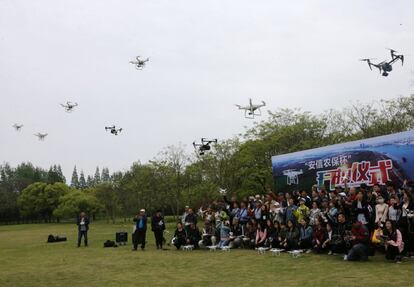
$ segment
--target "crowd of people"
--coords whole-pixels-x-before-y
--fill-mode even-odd
[[[299,250],[309,253],[343,254],[345,261],[366,260],[377,252],[384,254],[386,259],[400,263],[403,257],[414,258],[414,184],[404,181],[403,186],[396,186],[390,181],[384,187],[377,184],[371,187],[364,184],[348,188],[346,184],[344,188],[339,186],[332,191],[328,191],[323,187],[313,186],[310,192],[306,190],[276,194],[270,191],[265,195],[254,195],[238,201],[236,197],[228,198],[225,194],[222,200],[200,207],[196,212],[187,205],[172,235],[171,244],[178,249],[191,244],[195,249],[213,246],[218,247],[255,249],[261,247],[287,250]],[[138,246],[144,251],[146,242],[147,218],[145,210],[141,209],[134,219],[133,242],[133,250],[137,250]],[[157,211],[151,218],[151,230],[154,234],[157,249],[164,249],[166,226],[161,211]],[[87,246],[87,233],[89,221],[83,212],[77,222],[79,230],[78,247],[83,236]]]
[[[377,252],[385,254],[386,259],[400,263],[403,256],[414,257],[414,207],[413,186],[404,181],[404,186],[396,187],[392,182],[388,182],[385,187],[378,185],[369,188],[364,184],[357,187],[338,187],[333,191],[328,191],[323,187],[313,186],[310,192],[305,191],[277,194],[270,192],[263,196],[257,195],[239,200],[234,196],[230,199],[224,196],[222,201],[217,201],[202,207],[196,212],[187,206],[177,225],[172,242],[177,249],[190,244],[197,248],[212,246],[235,248],[254,248],[263,247],[290,250],[302,250],[308,253],[344,254],[344,260],[366,260]],[[158,221],[152,219],[153,231]]]

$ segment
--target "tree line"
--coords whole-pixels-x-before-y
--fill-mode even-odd
[[[236,137],[222,141],[215,145],[210,152],[203,156],[187,153],[184,145],[167,146],[148,163],[134,162],[128,171],[110,173],[108,168],[96,169],[95,175],[86,175],[74,168],[69,186],[58,164],[48,170],[44,170],[29,163],[23,163],[14,168],[10,167],[7,163],[0,166],[0,222],[58,221],[65,218],[73,218],[81,209],[94,217],[99,216],[114,221],[116,217],[128,218],[135,214],[139,208],[145,207],[150,212],[160,208],[166,214],[178,215],[184,205],[199,206],[220,199],[219,188],[226,188],[229,194],[240,198],[253,194],[263,194],[274,188],[272,176],[271,156],[354,140],[409,130],[414,128],[414,95],[372,104],[355,104],[340,110],[330,110],[320,114],[314,114],[296,109],[281,109],[270,112],[268,119],[253,123],[253,127]]]

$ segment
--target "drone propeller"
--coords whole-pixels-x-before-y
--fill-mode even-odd
[[[397,53],[399,52],[395,50],[390,48],[385,48],[388,50],[392,52],[393,53]]]

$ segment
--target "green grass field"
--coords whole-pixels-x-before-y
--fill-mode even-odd
[[[107,239],[114,239],[114,233],[119,230],[131,231],[131,224],[107,224],[103,222],[91,223],[89,235],[90,247],[76,248],[76,226],[72,224],[44,224],[0,226],[0,286],[173,286],[382,286],[414,286],[413,274],[414,268],[414,261],[406,259],[402,264],[398,264],[386,262],[381,254],[371,258],[369,262],[344,262],[340,256],[306,254],[296,259],[284,253],[279,257],[274,257],[269,254],[260,255],[250,250],[233,250],[229,253],[220,251],[212,252],[203,250],[190,252],[177,251],[173,249],[160,251],[155,249],[152,231],[147,233],[148,244],[146,251],[131,252],[131,245],[115,248],[103,248],[103,242]],[[68,242],[50,244],[46,244],[47,234],[59,234],[68,236]]]

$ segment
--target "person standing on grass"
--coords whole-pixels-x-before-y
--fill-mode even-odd
[[[78,248],[79,246],[80,248],[82,236],[84,239],[84,245],[87,246],[88,246],[88,238],[87,233],[89,229],[89,220],[85,213],[86,212],[81,212],[78,218],[77,217],[78,235]]]
[[[144,209],[141,209],[138,215],[137,214],[133,220],[135,223],[135,230],[133,234],[133,251],[136,251],[139,244],[141,244],[141,248],[144,252],[146,240],[147,220],[146,214]]]
[[[165,224],[163,216],[161,215],[161,211],[159,210],[158,209],[153,217],[152,216],[151,223],[152,231],[154,232],[155,240],[157,248],[162,250],[163,238],[163,233],[165,229]]]

